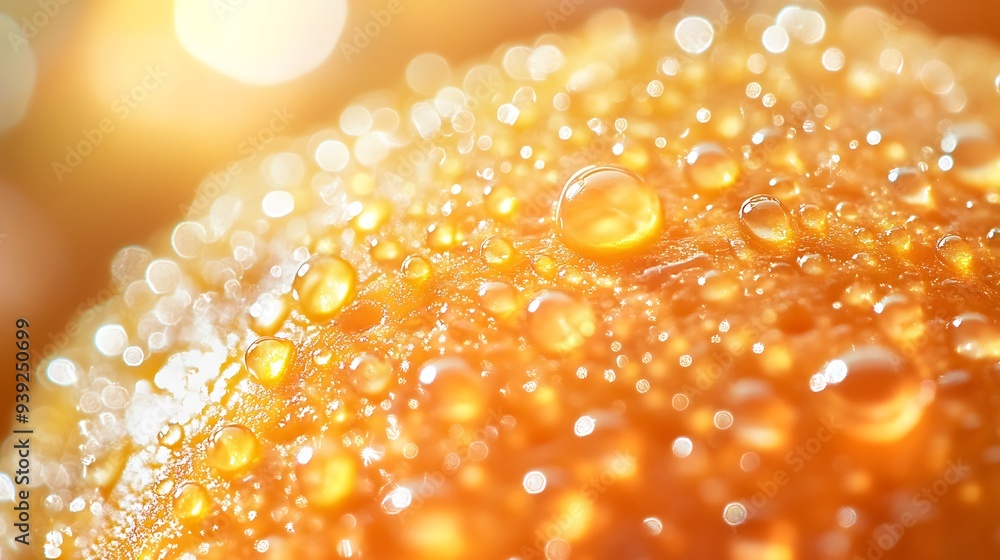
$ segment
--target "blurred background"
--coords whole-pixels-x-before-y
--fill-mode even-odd
[[[275,136],[295,136],[337,119],[348,101],[363,91],[400,84],[408,62],[418,53],[435,52],[456,63],[489,54],[499,44],[578,27],[591,13],[613,5],[653,18],[680,6],[680,0],[507,0],[503,2],[471,2],[467,0],[183,0],[0,0],[0,364],[13,365],[15,318],[30,320],[34,365],[47,351],[64,344],[75,316],[110,296],[109,262],[120,247],[146,243],[184,217],[199,185],[210,173],[267,148]],[[941,33],[1000,39],[999,4],[978,0],[875,0],[866,2],[905,19],[905,25],[926,25]],[[0,431],[9,429],[13,372],[0,385]],[[861,1],[831,2],[826,7],[845,10]],[[730,6],[745,7],[748,0],[725,0]]]

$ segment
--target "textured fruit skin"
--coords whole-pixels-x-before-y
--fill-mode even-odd
[[[62,386],[42,380],[36,460],[43,470],[32,496],[38,540],[69,558],[268,557],[274,558],[391,557],[423,558],[708,557],[806,556],[835,540],[863,556],[883,524],[906,524],[892,551],[910,558],[981,555],[997,548],[982,520],[998,494],[989,447],[995,438],[998,254],[988,235],[997,225],[996,141],[996,93],[975,62],[906,32],[895,40],[871,40],[879,20],[868,12],[824,15],[825,37],[810,44],[791,23],[785,31],[794,48],[762,56],[759,36],[744,37],[743,13],[698,53],[685,53],[674,32],[682,14],[644,22],[612,10],[575,33],[501,51],[432,100],[401,91],[396,115],[357,138],[336,129],[293,140],[172,234],[170,246],[120,252],[113,268],[122,287],[60,357],[72,362],[77,381]],[[627,252],[567,245],[557,222],[568,180],[590,165],[619,165],[656,192],[661,223]],[[128,335],[128,350],[109,356],[96,350],[92,334],[106,324],[120,324]],[[319,144],[329,141],[350,145],[351,161],[334,173],[315,158]],[[889,174],[902,166],[919,170],[931,190],[917,197]],[[270,219],[265,194],[285,189],[293,196],[293,215]],[[917,64],[932,57],[949,63],[955,84],[943,89],[938,67]],[[889,73],[883,60],[890,47],[914,63]],[[217,433],[235,425],[239,445],[219,450]],[[893,514],[902,493],[919,526]],[[920,310],[901,314],[885,303],[890,296]],[[594,427],[580,436],[574,427],[586,415]],[[987,60],[1000,60],[995,48],[982,46]]]

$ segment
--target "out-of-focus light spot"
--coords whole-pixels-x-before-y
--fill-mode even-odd
[[[268,85],[286,82],[303,75],[320,65],[333,51],[345,24],[347,13],[346,0],[303,0],[292,3],[237,1],[207,2],[200,0],[176,0],[174,12],[174,23],[176,35],[186,50],[211,68],[242,82],[258,85]]]
[[[5,14],[0,14],[0,35],[7,45],[0,49],[0,100],[0,133],[19,123],[27,111],[34,87],[36,74],[36,61],[33,51],[15,21]]]

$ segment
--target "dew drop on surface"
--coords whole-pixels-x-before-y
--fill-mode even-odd
[[[655,190],[638,176],[623,167],[612,165],[587,166],[577,172],[567,181],[557,204],[556,215],[560,237],[565,244],[576,252],[592,258],[612,258],[633,254],[647,247],[659,236],[663,226],[662,207]]]
[[[923,316],[923,310],[919,303],[903,295],[891,295],[884,298],[874,305],[874,310],[878,316],[877,323],[880,329],[895,342],[900,345],[913,344],[923,336],[925,330]]]
[[[957,130],[952,133],[942,142],[943,147],[948,140],[952,143],[953,149],[949,150],[952,162],[951,175],[967,186],[988,192],[995,190],[1000,182],[1000,143],[995,140],[990,133],[979,129],[970,127]]]
[[[211,498],[205,488],[198,483],[187,482],[178,487],[173,499],[173,513],[178,520],[184,522],[194,522],[199,521],[207,517],[211,511],[212,505]]]
[[[242,425],[233,424],[221,428],[212,435],[206,453],[206,460],[211,467],[224,476],[233,477],[243,474],[261,459],[261,447],[257,438],[251,431]]]
[[[561,356],[580,349],[597,330],[597,322],[589,303],[565,292],[557,290],[545,290],[534,297],[528,305],[526,323],[528,336],[539,349],[551,356]]]
[[[183,436],[183,430],[179,424],[171,423],[164,426],[160,431],[158,435],[158,440],[160,444],[169,448],[175,448],[180,442]]]
[[[349,496],[354,489],[356,482],[357,464],[355,459],[342,450],[329,450],[321,448],[313,453],[306,463],[300,462],[296,468],[297,479],[302,493],[311,505],[322,508],[334,506]]]
[[[672,444],[672,451],[674,455],[680,458],[685,458],[689,456],[693,449],[693,444],[689,437],[677,437]]]
[[[261,337],[252,343],[248,348],[245,355],[245,363],[248,370],[261,383],[269,386],[273,386],[281,382],[295,356],[295,344],[288,340],[271,337]]]
[[[971,274],[975,258],[970,246],[965,240],[956,235],[945,235],[939,239],[936,245],[937,253],[940,259],[953,270],[961,274]]]
[[[433,415],[447,424],[466,424],[474,422],[484,414],[488,403],[483,380],[480,372],[463,359],[456,357],[443,357],[433,359],[423,364],[418,373],[418,381],[424,385],[432,403],[431,410]]]
[[[787,243],[792,237],[792,230],[787,210],[777,198],[769,195],[758,194],[746,199],[741,206],[739,214],[739,220],[744,231],[751,240],[760,241],[768,244],[779,245]]]
[[[725,430],[732,426],[734,420],[731,412],[723,410],[724,411],[718,411],[714,416],[713,422],[716,427],[721,430]]]
[[[406,258],[401,265],[401,270],[406,280],[415,283],[422,283],[430,277],[432,270],[431,265],[424,257],[414,255]]]
[[[737,526],[745,522],[747,517],[747,510],[745,506],[738,502],[733,502],[726,505],[723,510],[723,518],[726,523],[731,526]]]
[[[574,434],[577,436],[582,437],[590,435],[594,430],[596,426],[596,420],[591,416],[584,415],[578,418],[574,425]]]
[[[688,180],[700,189],[710,190],[725,189],[735,184],[740,174],[740,163],[729,151],[717,144],[711,143],[704,143],[696,146],[689,152],[686,158],[687,165],[685,170]]]
[[[352,385],[361,394],[370,397],[378,396],[384,393],[389,386],[393,378],[393,370],[391,366],[378,356],[368,353],[363,353],[352,360],[349,366],[349,374]]]
[[[1000,359],[1000,328],[987,317],[981,314],[972,312],[962,314],[954,318],[949,325],[950,335],[955,352],[959,355],[972,360],[995,360]]]
[[[900,199],[909,204],[920,206],[928,205],[932,202],[931,191],[931,186],[928,180],[917,168],[897,168],[890,171],[888,176],[890,191]]]
[[[699,54],[705,52],[711,45],[714,38],[714,30],[712,25],[707,19],[700,17],[692,16],[681,19],[675,28],[674,37],[678,45],[685,52],[689,54]]]
[[[506,239],[502,237],[489,237],[483,243],[481,247],[481,254],[485,262],[492,267],[501,267],[510,263],[515,255],[515,250],[512,244]]]
[[[482,305],[484,310],[491,316],[497,319],[506,319],[516,314],[520,307],[517,290],[507,283],[494,281],[481,284],[478,291],[479,300]]]
[[[302,312],[312,321],[322,321],[331,319],[353,300],[356,291],[357,273],[349,263],[338,257],[318,255],[301,265],[293,282],[293,296],[300,304]]]
[[[537,494],[543,492],[547,484],[547,480],[544,474],[540,471],[535,471],[530,471],[524,476],[522,484],[526,492],[530,494]]]
[[[827,386],[824,393],[829,399],[830,413],[844,424],[846,430],[859,439],[876,443],[895,441],[907,434],[919,420],[925,403],[920,399],[922,378],[913,363],[892,351],[881,346],[871,346],[849,351],[830,363],[840,362],[847,368],[839,384]]]

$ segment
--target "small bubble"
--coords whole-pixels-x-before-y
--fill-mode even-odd
[[[352,360],[349,366],[351,384],[358,392],[368,397],[373,397],[382,395],[393,380],[393,370],[391,366],[378,356],[368,353],[363,353]]]
[[[751,99],[756,99],[761,95],[762,91],[762,86],[757,82],[750,82],[746,88],[746,96]]]
[[[643,520],[643,527],[650,535],[655,536],[659,535],[662,532],[663,526],[662,522],[656,517],[648,517]]]
[[[930,204],[932,200],[930,183],[920,170],[915,168],[904,167],[892,169],[888,175],[890,190],[903,201],[909,204],[921,206]]]
[[[682,411],[687,408],[689,403],[689,399],[686,395],[682,394],[675,394],[672,400],[672,405],[675,410]]]
[[[350,156],[350,151],[344,143],[336,140],[326,140],[317,146],[314,156],[319,166],[323,169],[329,171],[341,171],[347,166]]]
[[[515,105],[508,103],[500,106],[497,113],[497,119],[502,123],[508,125],[514,125],[518,118],[520,111]]]
[[[411,255],[404,260],[401,266],[401,270],[405,278],[409,281],[415,283],[421,283],[429,278],[432,271],[431,264],[423,257],[415,255]]]
[[[755,452],[746,452],[741,456],[740,463],[740,468],[745,472],[754,472],[760,465],[760,458]]]
[[[519,303],[518,292],[510,285],[504,282],[493,281],[495,282],[485,282],[480,285],[478,292],[480,302],[487,313],[493,317],[499,319],[506,319],[512,317],[519,309]]]

